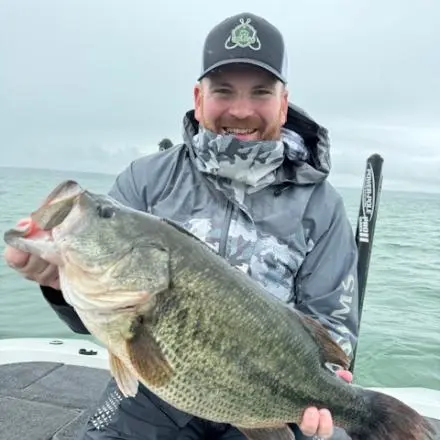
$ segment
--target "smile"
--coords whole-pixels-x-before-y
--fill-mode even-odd
[[[247,135],[255,133],[257,130],[258,129],[252,128],[245,128],[247,129],[241,128],[237,128],[223,127],[222,129],[224,133],[228,134],[241,135]]]

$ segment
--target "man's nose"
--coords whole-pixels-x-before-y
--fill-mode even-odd
[[[254,114],[254,109],[252,104],[249,99],[245,98],[235,98],[231,103],[229,110],[229,114],[234,117],[238,119],[246,119]]]

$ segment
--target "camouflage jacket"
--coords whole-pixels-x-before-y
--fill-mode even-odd
[[[184,116],[184,144],[134,160],[117,178],[109,194],[123,204],[177,221],[212,247],[229,261],[256,279],[270,293],[322,322],[347,354],[351,357],[358,335],[357,250],[352,229],[346,214],[342,198],[326,179],[330,169],[329,146],[327,131],[298,108],[291,105],[283,132],[283,142],[266,143],[247,149],[233,142],[222,143],[222,139],[199,129],[192,110]],[[48,287],[41,287],[44,296],[59,317],[76,333],[89,333],[73,309],[64,302],[61,294]],[[229,177],[233,174],[238,177],[234,183]]]
[[[348,355],[352,355],[358,332],[357,253],[354,237],[341,197],[326,179],[330,168],[328,133],[301,110],[291,105],[283,132],[284,142],[259,148],[255,145],[249,150],[229,141],[224,144],[212,134],[200,133],[193,111],[188,112],[184,119],[184,144],[135,160],[118,177],[109,195],[129,206],[177,221],[211,246],[220,254],[254,278],[270,292],[300,310],[320,320]],[[241,181],[233,183],[227,174],[240,175],[240,170],[246,169],[246,161],[251,163],[246,170],[253,170],[249,185],[245,183],[245,171]]]

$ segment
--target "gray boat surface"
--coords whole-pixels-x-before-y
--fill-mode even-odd
[[[89,416],[96,412],[98,403],[109,380],[108,359],[106,350],[92,342],[78,339],[66,340],[57,340],[30,338],[0,340],[0,440],[76,440],[79,431]],[[423,388],[373,388],[397,397],[417,410],[432,421],[439,431],[438,440],[440,440],[440,391]],[[336,434],[332,440],[346,440],[347,436]]]

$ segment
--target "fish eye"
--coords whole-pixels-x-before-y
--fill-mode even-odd
[[[100,218],[107,219],[111,218],[114,216],[115,212],[114,208],[110,206],[100,205],[98,205],[97,208],[98,215]]]

